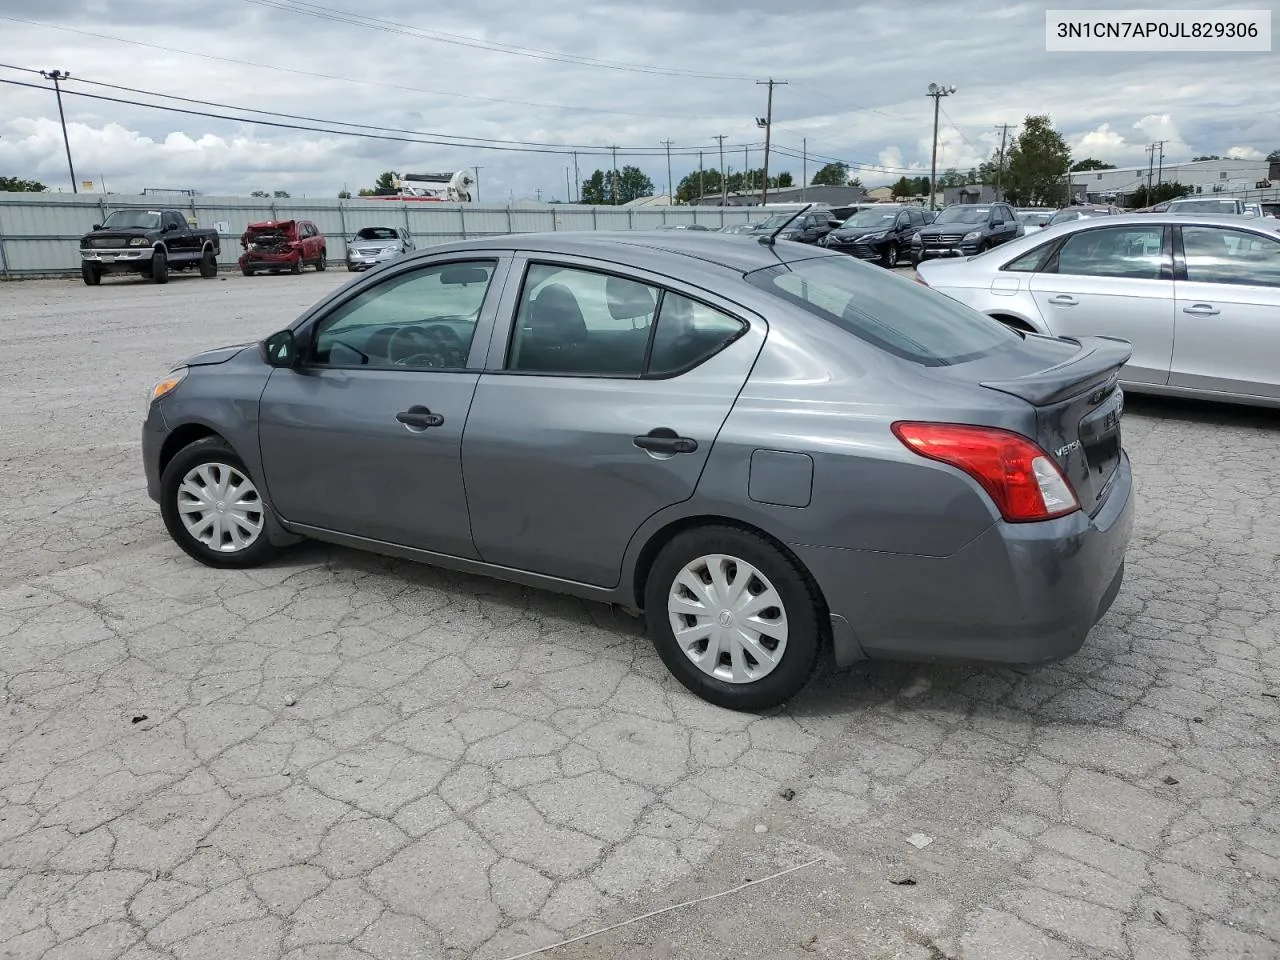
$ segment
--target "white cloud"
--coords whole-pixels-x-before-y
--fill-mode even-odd
[[[1261,151],[1252,147],[1242,146],[1233,146],[1227,149],[1226,156],[1231,159],[1246,160],[1261,160],[1265,158],[1265,154]]]

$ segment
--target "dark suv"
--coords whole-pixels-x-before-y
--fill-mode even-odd
[[[814,244],[840,225],[828,209],[806,212],[791,221],[779,235],[778,239]],[[757,225],[756,233],[769,233],[776,229],[794,215],[793,213],[778,213]]]
[[[941,211],[932,223],[924,227],[913,236],[911,243],[911,258],[914,266],[925,259],[949,256],[971,256],[1026,234],[1012,207],[1004,202],[986,204],[954,204]]]
[[[874,260],[889,268],[895,267],[909,253],[911,237],[931,221],[930,214],[920,206],[877,205],[852,215],[838,228],[819,240],[819,244],[833,250],[848,253],[864,260]]]

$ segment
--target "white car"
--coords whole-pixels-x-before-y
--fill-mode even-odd
[[[1025,234],[1030,234],[1038,231],[1048,226],[1057,211],[1056,209],[1032,208],[1019,208],[1016,212],[1017,219],[1024,225]]]
[[[1280,408],[1280,223],[1270,219],[1169,213],[1079,219],[1050,227],[976,256],[961,259],[926,261],[916,269],[919,281],[981,312],[1029,333],[1068,337],[1109,336],[1129,341],[1134,351],[1120,378],[1132,392],[1183,394]]]

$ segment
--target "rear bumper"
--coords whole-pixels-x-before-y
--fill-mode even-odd
[[[832,614],[848,621],[862,654],[872,658],[1030,664],[1059,660],[1076,652],[1117,595],[1123,578],[1123,563],[1133,524],[1132,470],[1126,455],[1104,506],[1092,518],[1082,511],[1056,520],[1030,524],[997,523],[950,557],[929,557],[792,545],[823,591]]]

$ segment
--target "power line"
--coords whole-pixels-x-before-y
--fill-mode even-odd
[[[311,2],[283,2],[279,0],[243,0],[254,5],[331,21],[335,20],[353,25],[388,33],[412,36],[421,39],[493,52],[561,63],[692,79],[739,81],[749,81],[755,78],[741,75],[716,74],[680,68],[654,66],[630,62],[588,57],[556,51],[550,51],[493,41],[424,28],[391,20],[356,13]]]
[[[172,54],[179,54],[207,60],[280,72],[306,77],[427,95],[500,104],[522,106],[561,111],[667,119],[718,121],[724,118],[681,114],[660,114],[645,112],[609,109],[604,107],[555,104],[434,90],[380,81],[346,77],[272,64],[268,64],[194,51],[60,25],[48,24],[24,18],[0,14],[0,19],[102,40],[108,40]]]
[[[507,152],[567,155],[579,152],[595,156],[605,156],[622,148],[594,148],[575,151],[567,147],[556,148],[483,143],[462,143],[412,136],[403,136],[337,129],[236,116],[167,105],[151,103],[78,91],[65,90],[65,95],[150,109],[269,127],[367,139],[469,149]],[[0,78],[0,84],[48,91],[43,85]]]
[[[470,146],[481,143],[543,147],[579,148],[584,150],[603,149],[600,145],[586,145],[517,140],[505,138],[487,138],[366,124],[272,111],[186,97],[82,78],[76,78],[78,82],[114,90],[154,97],[202,106],[264,115],[283,119],[342,126],[360,129],[466,141],[458,146]],[[639,146],[619,147],[629,155],[657,154],[659,149]],[[42,72],[0,62],[0,67],[35,74]],[[682,148],[676,154],[692,156],[697,152],[697,148]]]

